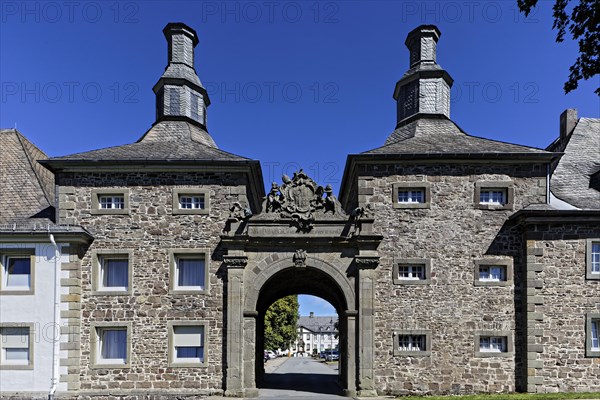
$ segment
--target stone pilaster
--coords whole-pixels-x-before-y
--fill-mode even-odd
[[[543,286],[543,281],[539,276],[543,269],[543,265],[540,261],[543,256],[544,249],[536,246],[536,240],[527,240],[526,249],[526,322],[526,354],[527,392],[532,393],[543,392],[543,377],[539,375],[543,368],[543,361],[540,356],[543,351],[543,322],[544,318],[543,307],[543,298],[539,293]]]
[[[244,363],[242,343],[243,343],[243,317],[242,313],[243,297],[243,280],[244,268],[247,263],[247,258],[239,253],[235,255],[229,255],[224,257],[224,262],[227,267],[227,358],[226,381],[226,395],[239,397],[243,395],[244,369]]]
[[[356,390],[356,337],[357,333],[356,328],[357,311],[353,310],[345,311],[346,316],[347,342],[347,389],[345,393],[346,397],[355,397],[357,393]]]

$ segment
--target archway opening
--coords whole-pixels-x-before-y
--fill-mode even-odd
[[[347,306],[344,296],[336,281],[319,269],[308,267],[291,267],[283,270],[271,277],[263,286],[258,297],[257,310],[258,314],[256,332],[256,369],[257,387],[262,389],[276,391],[286,390],[324,394],[341,395],[348,385],[346,381],[347,357],[347,325],[344,317]],[[265,344],[265,317],[270,306],[282,298],[299,295],[307,295],[316,297],[331,305],[332,314],[327,316],[312,315],[301,315],[301,323],[297,326],[295,339],[287,349],[266,349]],[[279,351],[283,359],[264,362],[266,350]],[[321,350],[326,351],[323,358],[319,358]],[[277,365],[275,371],[270,365]]]

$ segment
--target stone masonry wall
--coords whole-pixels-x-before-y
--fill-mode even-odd
[[[80,378],[78,382],[82,394],[125,393],[133,395],[136,388],[142,393],[222,393],[223,385],[225,344],[224,319],[224,282],[217,247],[231,204],[237,201],[246,201],[246,180],[241,174],[188,172],[184,173],[98,173],[84,174],[62,174],[57,177],[59,188],[59,210],[61,222],[78,224],[93,232],[95,240],[81,260],[81,311]],[[91,280],[92,270],[92,251],[100,249],[133,249],[133,264],[132,291],[130,295],[106,296],[92,294]],[[105,321],[132,323],[130,368],[92,368],[90,360],[90,324]],[[169,249],[209,248],[209,294],[169,294]],[[207,321],[205,347],[206,367],[168,367],[168,335],[167,322],[173,320]],[[128,188],[130,192],[130,215],[92,215],[92,188]],[[210,206],[209,215],[172,215],[172,188],[196,188],[209,190]]]
[[[528,296],[531,300],[528,305],[527,314],[530,333],[528,340],[528,392],[589,392],[600,391],[600,357],[586,357],[585,345],[586,333],[585,329],[586,313],[600,313],[600,280],[586,280],[586,239],[600,239],[600,226],[591,223],[587,224],[581,222],[577,224],[532,225],[526,235],[528,260]]]
[[[375,298],[375,386],[380,394],[511,392],[524,385],[519,379],[523,365],[515,360],[515,355],[504,357],[476,357],[474,348],[476,331],[509,331],[515,340],[515,354],[522,346],[516,324],[517,310],[521,309],[522,274],[517,267],[514,272],[514,286],[474,286],[475,259],[490,259],[513,260],[515,267],[521,264],[521,231],[506,221],[512,213],[529,205],[545,202],[545,169],[540,165],[468,165],[448,164],[416,166],[397,164],[368,166],[361,171],[358,181],[359,205],[371,204],[375,212],[375,231],[385,236],[379,250],[381,258],[378,268]],[[514,210],[483,210],[474,206],[475,183],[479,181],[512,181],[514,186]],[[392,207],[392,187],[395,182],[429,182],[431,193],[430,209],[400,209]],[[395,285],[392,278],[394,257],[431,259],[431,283],[423,285]],[[393,356],[393,334],[402,330],[431,330],[431,356]]]

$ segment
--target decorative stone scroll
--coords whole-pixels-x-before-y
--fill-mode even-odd
[[[320,186],[301,170],[295,173],[291,179],[286,174],[282,178],[283,184],[279,185],[274,182],[269,193],[265,198],[263,204],[263,213],[273,217],[284,219],[291,219],[300,231],[308,232],[313,228],[317,213],[322,219],[344,219],[345,216],[340,204],[334,195],[331,185],[328,185],[324,188]]]

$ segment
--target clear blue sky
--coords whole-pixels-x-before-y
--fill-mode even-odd
[[[299,295],[298,298],[300,306],[300,310],[299,311],[301,316],[307,316],[313,311],[315,316],[336,316],[337,313],[334,307],[328,302],[318,297],[310,295]]]

